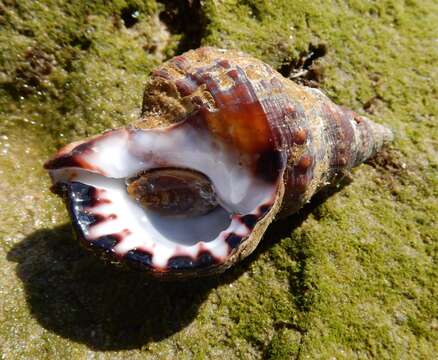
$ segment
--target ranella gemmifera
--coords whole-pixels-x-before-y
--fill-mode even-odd
[[[283,77],[268,65],[241,52],[211,48],[200,48],[169,60],[152,73],[145,90],[141,117],[128,127],[110,130],[98,136],[67,145],[45,164],[53,182],[53,190],[65,199],[77,235],[82,243],[115,261],[131,265],[159,278],[184,278],[219,273],[250,254],[257,246],[268,226],[276,218],[296,213],[317,191],[340,178],[338,174],[346,171],[375,155],[393,137],[390,130],[331,102],[320,90],[299,85]]]

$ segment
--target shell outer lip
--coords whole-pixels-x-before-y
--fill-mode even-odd
[[[95,206],[98,201],[97,189],[92,186],[80,182],[72,181],[57,183],[54,187],[55,192],[63,197],[72,221],[74,232],[82,246],[94,252],[101,257],[112,262],[118,263],[143,272],[148,276],[164,280],[174,280],[213,275],[224,271],[233,264],[216,258],[207,250],[201,251],[195,259],[188,256],[175,256],[169,259],[166,268],[158,268],[153,265],[152,259],[153,253],[139,249],[129,250],[125,255],[119,255],[113,249],[123,238],[123,233],[107,235],[91,240],[87,239],[87,234],[91,226],[106,219],[87,212],[87,208]],[[258,218],[252,215],[243,216],[241,221],[248,227],[253,227],[272,209],[266,205],[261,208]],[[227,259],[232,256],[246,239],[235,234],[230,234],[227,240],[230,250]]]

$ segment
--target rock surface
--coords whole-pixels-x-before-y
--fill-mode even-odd
[[[78,4],[59,0],[39,1],[0,1],[0,352],[5,359],[24,358],[219,358],[275,359],[298,358],[433,358],[438,350],[438,229],[435,222],[438,215],[438,84],[438,4],[432,0],[334,3],[327,1],[319,3],[257,0],[231,1],[181,1],[177,7],[170,1],[114,1],[112,5],[99,2]],[[48,191],[49,180],[41,165],[58,146],[129,122],[138,117],[143,85],[151,69],[173,55],[203,44],[240,49],[264,60],[285,74],[321,88],[335,101],[392,127],[396,134],[396,143],[379,157],[353,171],[352,182],[318,198],[296,216],[275,223],[254,255],[222,276],[180,284],[148,282],[142,275],[101,263],[79,247],[73,238],[64,205]]]

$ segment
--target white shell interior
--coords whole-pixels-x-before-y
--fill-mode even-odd
[[[151,252],[153,265],[159,268],[164,267],[172,256],[188,255],[194,258],[202,251],[209,250],[216,258],[224,260],[228,254],[228,245],[225,240],[231,232],[241,236],[248,236],[250,231],[239,219],[237,215],[256,214],[261,205],[272,204],[276,192],[277,184],[269,183],[255,177],[248,167],[248,156],[231,149],[204,129],[195,128],[188,123],[164,129],[144,130],[122,129],[111,131],[90,141],[90,147],[85,151],[73,150],[74,155],[91,170],[76,168],[62,168],[50,171],[53,183],[64,181],[76,181],[98,188],[100,199],[107,199],[111,201],[88,209],[88,213],[103,215],[108,219],[89,228],[86,238],[91,241],[101,236],[117,233],[128,233],[117,245],[114,250],[121,255],[133,249],[139,248]],[[222,206],[205,215],[194,217],[181,218],[163,217],[145,210],[127,195],[125,180],[143,171],[160,167],[182,167],[196,170],[206,175],[212,182]]]

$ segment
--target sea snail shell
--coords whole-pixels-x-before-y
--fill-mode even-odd
[[[269,224],[277,217],[297,212],[321,187],[336,180],[338,172],[350,169],[372,156],[387,142],[393,140],[391,131],[351,111],[334,104],[319,90],[298,85],[282,76],[268,65],[241,52],[211,48],[200,48],[169,60],[152,73],[145,90],[141,119],[127,127],[108,131],[93,138],[67,145],[45,164],[52,178],[54,191],[64,196],[78,237],[86,246],[97,250],[114,260],[140,268],[159,278],[184,278],[221,272],[248,255],[256,248]]]

